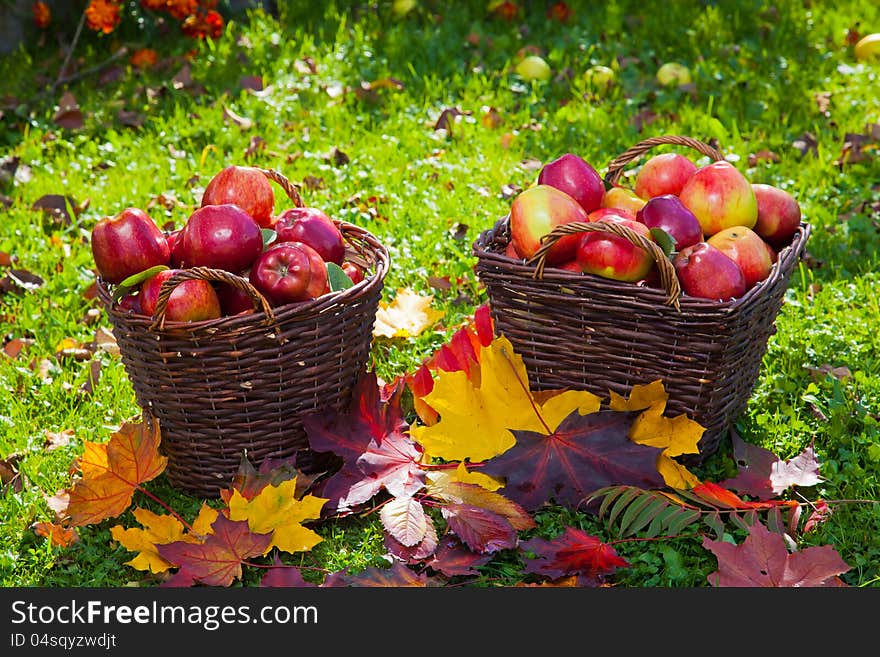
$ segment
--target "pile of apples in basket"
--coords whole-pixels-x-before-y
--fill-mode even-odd
[[[348,287],[363,280],[366,273],[359,265],[347,260],[344,236],[338,225],[318,208],[294,206],[275,214],[275,196],[270,180],[261,170],[253,167],[230,165],[216,174],[205,188],[200,207],[190,214],[182,228],[164,232],[144,210],[130,206],[114,216],[100,219],[91,232],[91,249],[99,276],[107,283],[116,285],[124,294],[118,295],[119,306],[124,310],[147,316],[154,314],[162,283],[183,268],[203,267],[227,272],[245,278],[273,307],[317,298],[331,291],[331,281],[344,273]],[[168,298],[165,314],[166,320],[189,322],[208,320],[254,311],[254,301],[249,293],[228,283],[198,279],[187,279],[178,284]]]
[[[505,255],[518,259],[530,260],[542,245],[541,239],[559,225],[574,222],[617,222],[652,240],[665,239],[683,293],[687,296],[722,301],[738,298],[767,278],[781,248],[790,243],[801,224],[801,210],[794,196],[776,186],[751,182],[732,164],[724,159],[702,166],[678,152],[658,154],[648,159],[636,174],[632,188],[614,184],[608,190],[594,167],[576,154],[567,153],[542,167],[535,185],[517,194],[510,209],[510,238]],[[581,272],[642,285],[657,286],[658,274],[654,259],[646,250],[615,234],[595,231],[564,235],[545,254],[545,265],[573,272]]]

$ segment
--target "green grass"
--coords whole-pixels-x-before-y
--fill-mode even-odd
[[[156,221],[182,224],[211,175],[227,164],[241,163],[252,136],[267,143],[249,163],[280,170],[291,180],[320,177],[325,187],[304,192],[308,203],[368,229],[390,248],[393,265],[386,282],[386,299],[402,286],[433,294],[446,315],[440,329],[410,340],[376,341],[372,357],[380,377],[409,372],[486,298],[474,275],[471,242],[510,207],[505,185],[527,187],[537,174],[528,164],[576,151],[600,169],[613,157],[646,136],[678,133],[716,142],[752,181],[779,185],[795,194],[813,228],[807,261],[793,276],[752,399],[738,426],[743,437],[788,459],[813,444],[820,458],[823,478],[815,497],[875,502],[839,505],[830,519],[804,538],[803,546],[832,544],[852,568],[843,578],[850,586],[880,586],[880,356],[875,331],[880,322],[880,165],[876,141],[866,146],[864,162],[838,165],[846,137],[880,121],[879,64],[857,64],[845,39],[848,27],[867,33],[880,29],[880,7],[870,2],[807,3],[785,0],[768,9],[761,2],[673,3],[662,6],[641,2],[572,3],[576,20],[564,27],[544,19],[543,3],[532,2],[521,20],[510,24],[487,15],[484,2],[459,3],[448,12],[442,3],[423,2],[406,18],[394,18],[386,1],[375,12],[338,3],[308,3],[321,9],[283,9],[279,21],[256,12],[229,26],[222,40],[201,45],[192,63],[192,76],[205,93],[173,88],[171,81],[183,60],[146,74],[126,69],[121,80],[102,86],[94,75],[69,86],[85,114],[85,126],[69,132],[51,121],[60,92],[45,94],[38,76],[54,79],[61,57],[51,48],[26,47],[0,60],[3,94],[18,99],[0,118],[0,145],[31,170],[30,180],[0,180],[0,191],[11,200],[0,227],[0,251],[16,257],[15,266],[44,278],[37,290],[0,295],[0,336],[34,340],[15,360],[0,356],[0,458],[18,454],[24,488],[0,493],[0,585],[119,586],[142,580],[142,573],[122,565],[131,555],[110,541],[110,522],[81,530],[81,542],[66,550],[53,549],[29,527],[52,516],[43,497],[69,484],[68,468],[86,440],[105,440],[116,426],[139,411],[119,358],[100,353],[101,377],[91,396],[77,392],[89,377],[89,362],[55,358],[56,347],[66,338],[89,343],[106,318],[87,326],[82,317],[98,303],[83,296],[94,278],[87,238],[95,221],[126,206],[144,207],[159,194],[174,192],[181,207],[151,210]],[[614,580],[622,586],[701,587],[717,564],[696,538],[620,545],[620,552],[633,564]],[[376,520],[332,522],[317,528],[326,541],[295,562],[314,568],[357,570],[386,562]],[[549,82],[526,83],[511,72],[520,50],[539,47],[555,73]],[[555,508],[539,514],[539,534],[552,536],[568,524],[608,537],[596,519]],[[30,208],[43,194],[66,194],[87,207],[67,225]],[[689,65],[697,93],[659,88],[652,77],[661,63],[674,60]],[[523,579],[517,555],[502,555],[483,569],[478,585],[513,584]],[[582,74],[593,63],[614,67],[619,84],[602,96],[589,93]],[[175,491],[161,477],[148,486],[182,514],[193,516],[201,502]],[[328,93],[387,78],[399,79],[403,88],[378,89],[374,98]],[[77,50],[87,63],[107,57],[111,44],[89,35]],[[730,456],[723,449],[696,473],[719,478],[733,473]],[[74,430],[69,446],[46,452],[44,431]],[[448,132],[433,130],[440,113],[450,107],[465,112]],[[142,128],[127,128],[116,119],[119,108],[144,114]],[[840,380],[810,372],[825,365],[849,367],[853,376]],[[241,90],[243,75],[261,75],[267,89],[258,95]],[[254,122],[248,130],[223,122],[224,106]],[[179,56],[189,44],[152,41],[164,56]],[[429,288],[430,275],[462,281],[446,292]],[[806,132],[816,137],[816,154],[803,154],[795,144]],[[749,154],[773,150],[779,160],[748,165]],[[496,108],[502,125],[488,128],[481,120],[487,108]],[[348,155],[349,163],[338,166],[326,155],[335,147]],[[821,92],[832,94],[826,111],[814,99]],[[317,73],[302,72],[302,59],[313,59]],[[463,240],[451,238],[460,223],[467,228]],[[145,36],[129,28],[123,36],[137,41]],[[637,116],[655,119],[638,131]]]

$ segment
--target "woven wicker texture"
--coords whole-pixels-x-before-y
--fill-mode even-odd
[[[584,389],[606,398],[610,390],[627,396],[632,386],[661,379],[669,395],[666,415],[686,414],[705,427],[698,454],[679,458],[686,464],[698,463],[713,454],[747,404],[758,377],[769,338],[775,331],[775,321],[791,276],[803,254],[811,228],[803,222],[790,243],[781,250],[769,277],[734,301],[719,302],[682,296],[674,282],[664,280],[664,290],[544,266],[540,257],[528,263],[503,255],[509,240],[509,217],[502,217],[492,229],[482,232],[473,245],[478,278],[486,286],[497,333],[507,336],[525,363],[534,390],[567,388]],[[661,143],[694,147],[695,139],[675,136],[648,139],[612,161],[605,180],[612,183],[625,165]],[[697,149],[715,160],[722,156],[703,143]]]
[[[122,311],[113,303],[111,286],[98,279],[98,294],[112,325],[124,365],[145,416],[159,420],[163,452],[170,458],[166,472],[173,486],[199,496],[216,496],[221,488],[229,485],[244,451],[255,466],[267,458],[283,458],[298,454],[308,457],[308,441],[298,414],[312,409],[341,411],[347,407],[356,378],[368,361],[375,316],[390,263],[387,249],[366,230],[344,222],[336,222],[347,242],[347,257],[366,267],[369,276],[353,287],[312,300],[273,308],[247,280],[227,272],[205,268],[187,269],[164,282],[153,318]],[[164,320],[164,307],[175,285],[191,277],[228,283],[247,291],[254,299],[255,313],[188,324]],[[269,177],[284,186],[287,180],[275,171]],[[292,201],[301,207],[302,199],[286,190]]]

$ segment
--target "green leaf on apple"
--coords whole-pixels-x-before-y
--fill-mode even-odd
[[[261,228],[262,237],[264,250],[270,245],[277,240],[277,234],[275,230],[271,228]]]
[[[338,264],[331,262],[326,263],[328,275],[328,279],[331,293],[332,292],[343,290],[352,287],[354,283],[345,271]]]
[[[162,271],[170,268],[165,265],[157,265],[130,276],[121,281],[113,293],[113,302],[117,303],[120,299],[142,283]]]
[[[650,229],[651,234],[655,241],[669,258],[675,253],[675,240],[670,234],[661,228],[654,227]]]

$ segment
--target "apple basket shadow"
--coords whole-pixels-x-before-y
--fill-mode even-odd
[[[768,277],[738,298],[723,302],[683,296],[672,264],[658,245],[621,224],[577,222],[556,227],[530,262],[504,255],[510,239],[510,219],[508,214],[473,242],[476,274],[487,290],[496,333],[505,335],[523,358],[533,390],[548,390],[566,388],[586,390],[607,399],[610,391],[627,396],[633,386],[661,379],[669,396],[666,415],[685,414],[705,427],[698,454],[678,457],[686,465],[702,462],[717,449],[747,405],[758,378],[765,353],[792,274],[804,254],[811,227],[803,221],[789,243],[781,249]],[[613,232],[646,250],[657,262],[661,288],[653,288],[545,266],[546,251],[563,235],[591,231]],[[666,135],[643,140],[617,157],[607,166],[606,185],[614,184],[625,167],[659,144],[691,147],[715,162],[724,158],[715,148],[689,137]]]
[[[153,317],[128,312],[113,301],[113,286],[98,278],[98,296],[108,316],[139,405],[148,421],[159,421],[162,450],[168,457],[167,476],[172,486],[197,496],[214,497],[231,483],[244,453],[255,466],[267,459],[297,457],[297,466],[306,469],[312,460],[300,415],[311,410],[342,411],[348,407],[355,382],[368,362],[373,326],[390,260],[387,249],[364,228],[336,220],[346,242],[346,257],[364,268],[367,277],[351,287],[310,300],[273,307],[247,279],[221,270],[199,267],[181,270],[163,283]],[[183,281],[196,278],[225,283],[246,292],[253,301],[255,312],[192,323],[166,321],[165,309],[173,289]],[[267,177],[280,184],[297,207],[304,206],[295,186],[276,171],[262,170]]]

